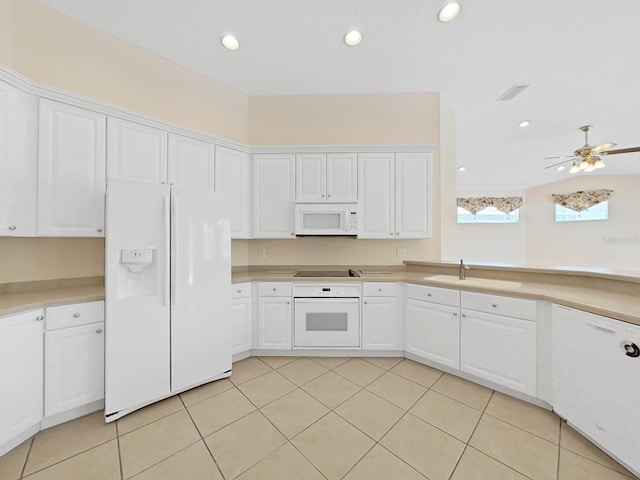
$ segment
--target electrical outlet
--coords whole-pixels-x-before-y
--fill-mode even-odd
[[[407,255],[407,249],[405,248],[397,248],[397,252],[396,253],[397,257],[406,257]]]
[[[266,249],[260,249],[259,248],[258,253],[259,258],[266,258],[267,254],[267,253]]]

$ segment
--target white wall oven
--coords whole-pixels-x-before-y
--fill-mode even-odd
[[[294,307],[294,348],[346,348],[358,348],[360,344],[360,284],[325,284],[306,283],[293,285]]]

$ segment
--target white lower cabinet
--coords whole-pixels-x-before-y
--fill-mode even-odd
[[[640,383],[637,378],[640,371],[640,327],[627,323],[561,306],[553,305],[553,409],[579,430],[635,471],[640,473],[640,455],[636,438],[640,429]]]
[[[362,332],[362,349],[367,350],[401,350],[403,346],[403,322],[399,310],[399,301],[397,297],[397,284],[389,282],[364,282],[361,314]]]
[[[250,351],[252,346],[252,306],[251,283],[245,283],[232,285],[232,340],[231,351],[232,355]]]
[[[288,350],[292,349],[292,314],[293,310],[292,297],[292,284],[289,282],[260,282],[258,285],[258,317],[257,326],[258,330],[257,341],[257,347],[260,349],[269,349]]]
[[[0,318],[0,456],[23,441],[38,430],[43,412],[43,351],[44,311],[41,309]]]
[[[258,349],[270,349],[287,350],[291,349],[292,311],[291,297],[260,297],[258,300]]]
[[[460,370],[506,387],[532,396],[536,395],[537,326],[535,316],[535,301],[467,292],[461,292]],[[506,313],[502,315],[464,308],[469,306],[484,308],[485,303],[490,309]],[[534,318],[516,318],[512,315],[530,316],[533,312]]]
[[[45,336],[44,416],[49,417],[104,399],[104,302],[99,301],[46,308],[47,330]]]
[[[411,299],[406,300],[406,351],[449,367],[458,369],[460,364],[460,326],[459,307],[435,304]]]

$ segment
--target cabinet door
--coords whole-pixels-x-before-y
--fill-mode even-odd
[[[396,154],[395,175],[395,232],[397,238],[431,238],[431,158],[430,154],[408,153]]]
[[[215,153],[215,191],[225,196],[225,204],[231,225],[231,238],[250,238],[251,200],[251,172],[249,156],[243,152],[220,146],[216,146]]]
[[[323,154],[300,154],[296,156],[296,176],[295,185],[297,202],[306,202],[311,203],[327,201],[326,192],[326,168],[327,156]]]
[[[331,154],[327,155],[326,164],[326,197],[328,202],[339,203],[353,203],[358,201],[357,153],[348,153],[346,154]]]
[[[358,238],[378,238],[389,239],[395,237],[394,220],[395,216],[394,203],[394,154],[384,153],[380,154],[358,154],[358,161],[359,221]]]
[[[460,358],[461,370],[520,392],[536,396],[536,321],[525,320],[462,309]]]
[[[256,154],[254,158],[254,211],[255,219],[254,238],[294,238],[294,212],[295,156],[291,154]]]
[[[0,236],[36,236],[37,168],[37,101],[34,97],[0,81]]]
[[[105,193],[105,115],[60,103],[40,99],[39,135],[38,192],[38,236],[98,237],[103,236]]]
[[[458,369],[460,365],[460,323],[459,308],[408,299],[406,299],[406,350],[416,355],[453,368]]]
[[[200,188],[214,191],[215,144],[180,135],[170,134],[168,139],[169,145],[168,170],[168,182],[175,185]]]
[[[232,300],[232,347],[231,354],[237,354],[251,350],[252,330],[251,332],[252,318],[252,300],[250,296],[243,298]]]
[[[81,326],[48,331],[45,336],[45,416],[50,416],[100,400],[104,397],[104,323],[100,322]]]
[[[43,377],[43,328],[44,310],[37,310],[7,317],[0,318],[0,392],[0,446],[18,436],[39,423],[42,417]]]
[[[375,350],[398,349],[402,348],[399,328],[397,307],[398,303],[396,298],[374,297],[364,297],[362,309],[362,348]]]
[[[268,349],[291,350],[291,345],[292,315],[291,301],[290,297],[261,297],[258,301],[258,349]]]
[[[109,117],[107,131],[107,178],[121,178],[144,181],[155,183],[167,183],[167,133],[163,131],[147,126],[116,118]]]

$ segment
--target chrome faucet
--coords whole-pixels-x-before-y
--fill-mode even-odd
[[[460,280],[464,280],[466,277],[466,270],[468,270],[470,269],[469,265],[465,264],[461,258],[459,268],[459,278]]]

